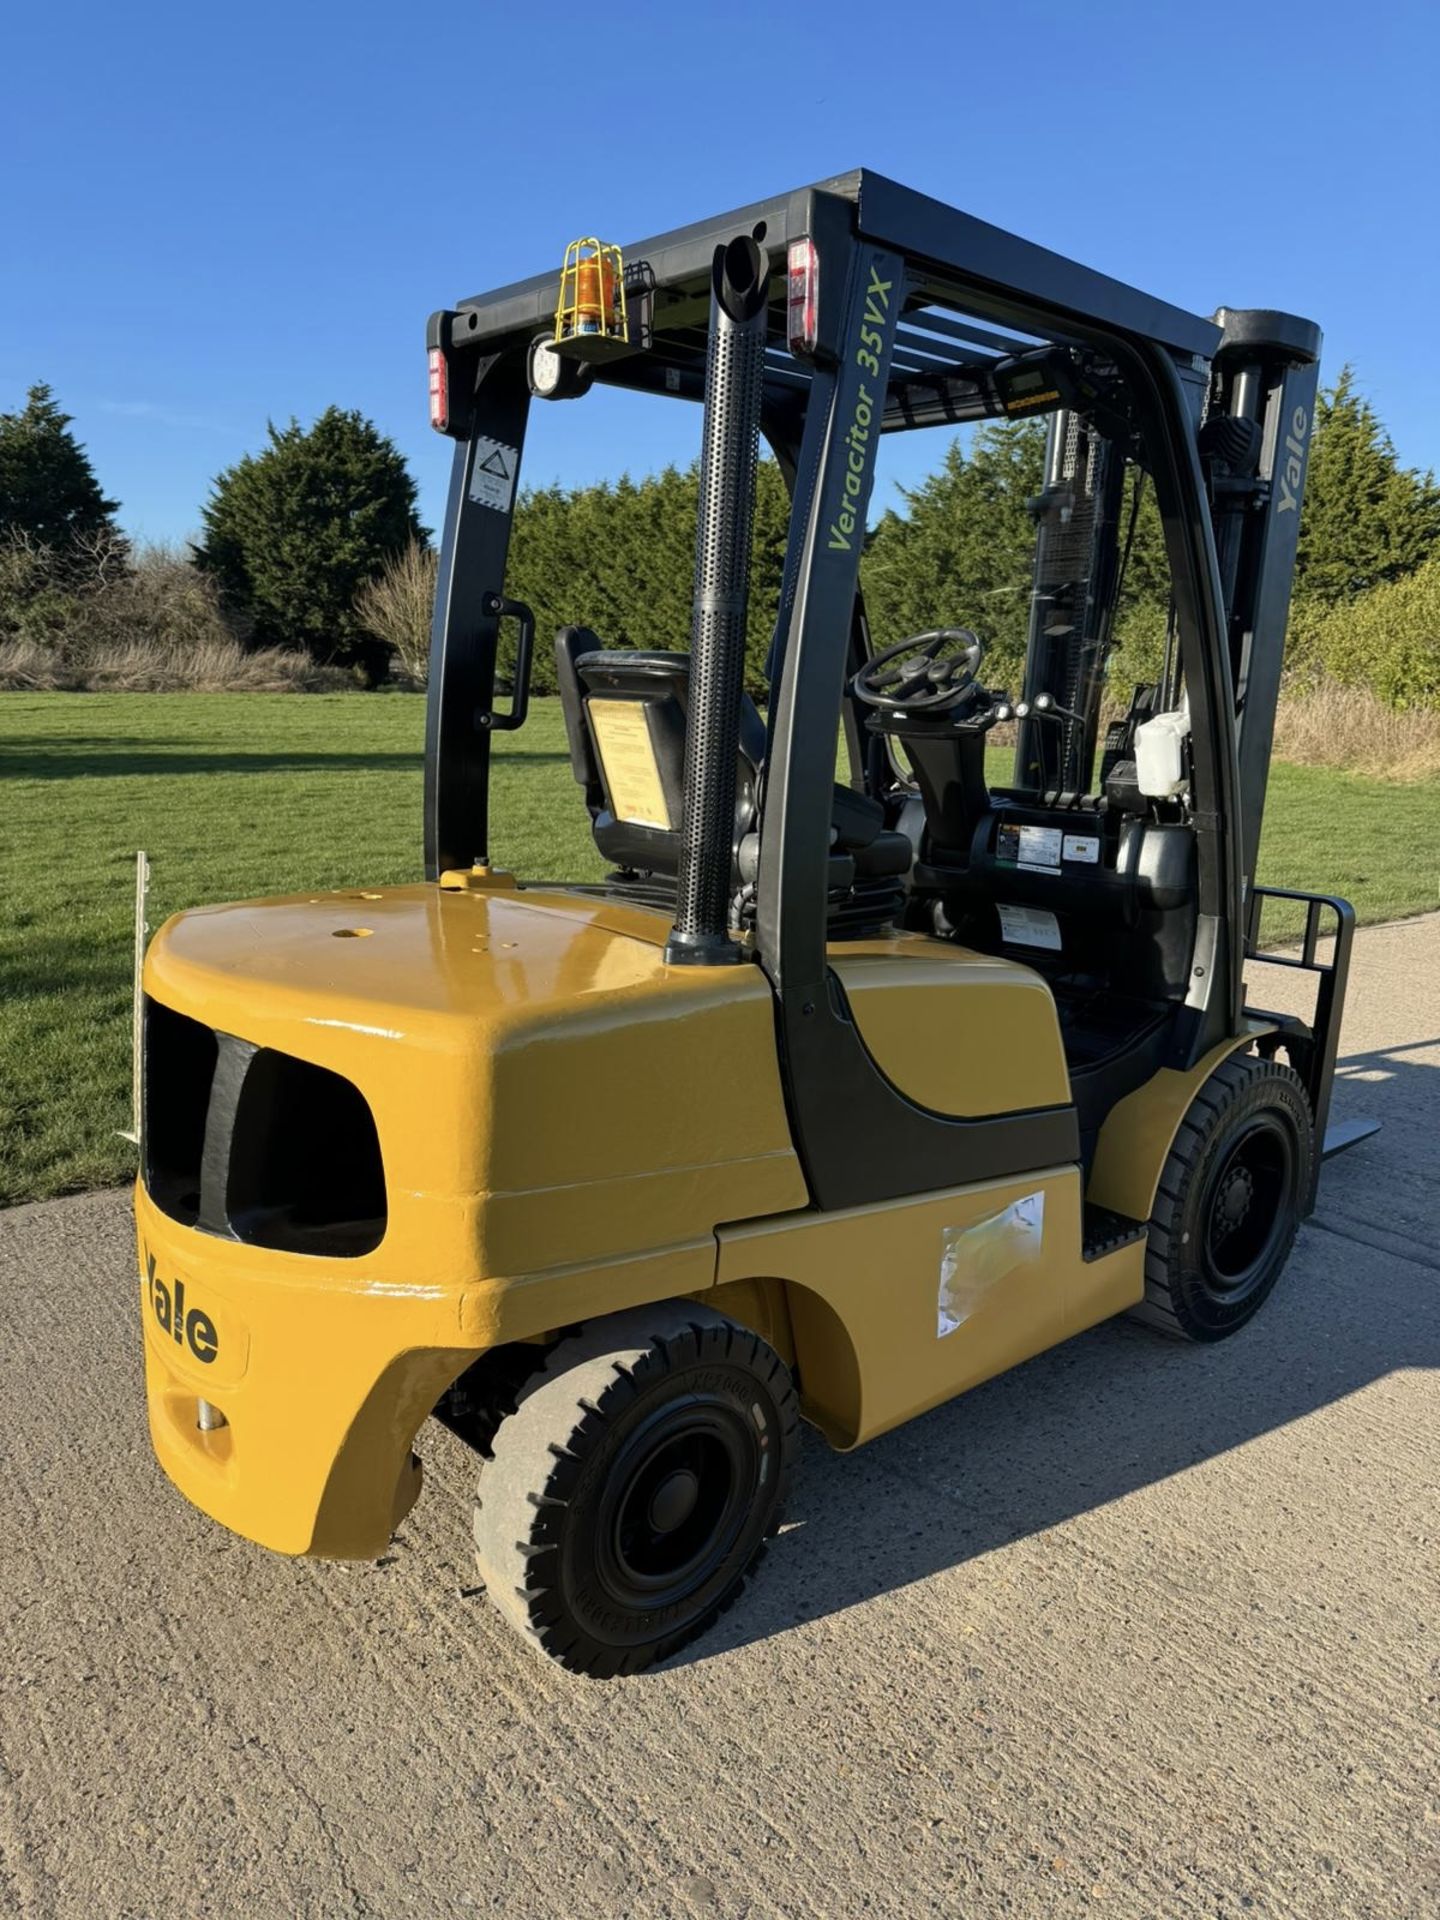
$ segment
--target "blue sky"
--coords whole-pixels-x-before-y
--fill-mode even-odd
[[[877,169],[1202,313],[1220,304],[1286,307],[1323,323],[1329,374],[1351,359],[1407,462],[1440,466],[1440,357],[1434,342],[1440,263],[1434,139],[1440,10],[1416,0],[1177,8],[1156,0],[994,6],[667,4],[408,7],[327,0],[38,7],[33,2],[0,27],[0,175],[9,185],[0,253],[0,411],[15,407],[36,378],[54,386],[132,533],[171,538],[193,530],[212,475],[263,440],[266,418],[309,420],[329,402],[363,409],[402,446],[420,485],[425,518],[438,525],[450,450],[426,425],[423,330],[430,309],[559,262],[566,241],[587,230],[624,242],[859,164]],[[690,458],[699,442],[696,409],[600,399],[535,411],[524,478],[581,480]],[[915,435],[912,474],[939,452]]]

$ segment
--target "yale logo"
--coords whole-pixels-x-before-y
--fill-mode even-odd
[[[1309,422],[1304,408],[1295,407],[1284,443],[1282,460],[1277,460],[1281,494],[1277,512],[1295,512],[1303,476],[1305,443]]]
[[[160,1328],[182,1347],[187,1347],[195,1359],[204,1364],[212,1363],[217,1356],[219,1343],[217,1330],[209,1315],[197,1307],[185,1308],[185,1282],[177,1277],[173,1284],[173,1292],[158,1275],[156,1257],[147,1250],[146,1267],[151,1306]]]

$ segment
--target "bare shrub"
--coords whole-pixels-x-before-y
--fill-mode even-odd
[[[0,641],[29,643],[44,648],[61,648],[80,615],[83,601],[71,577],[68,554],[46,546],[25,530],[9,528],[0,539]]]
[[[365,629],[378,640],[391,647],[395,676],[416,686],[424,685],[428,676],[430,629],[436,589],[437,557],[433,549],[415,540],[389,562],[378,577],[362,586],[355,600],[356,613]]]
[[[65,690],[74,685],[62,651],[33,638],[22,636],[0,640],[0,691],[24,691],[29,692]]]
[[[1388,781],[1411,782],[1440,776],[1440,710],[1415,707],[1398,711],[1364,687],[1342,685],[1329,677],[1287,687],[1278,706],[1274,739],[1274,757],[1299,764],[1333,767]]]
[[[238,637],[221,613],[218,588],[213,580],[196,569],[182,549],[156,542],[136,549],[132,567],[85,601],[83,627],[68,638],[68,650],[79,663],[120,648],[151,648],[159,659],[179,655],[190,649],[203,650],[222,643],[234,646]]]
[[[83,686],[90,691],[293,692],[337,691],[354,685],[350,676],[342,669],[320,665],[305,653],[279,648],[248,650],[223,632],[195,642],[168,640],[149,635],[94,644],[87,652],[83,667]]]
[[[66,555],[63,586],[43,552],[14,543],[0,552],[0,597],[8,581],[25,589],[10,602],[20,609],[7,632],[0,626],[0,689],[35,691],[341,691],[354,683],[344,670],[317,664],[308,654],[276,648],[248,649],[223,615],[215,582],[195,568],[182,548],[153,544],[136,549],[122,568],[95,542]],[[85,587],[75,591],[74,581],[83,575]]]

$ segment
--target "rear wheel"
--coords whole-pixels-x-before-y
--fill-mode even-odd
[[[599,1677],[638,1671],[671,1654],[705,1630],[735,1599],[778,1522],[795,1449],[798,1413],[790,1372],[761,1337],[705,1308],[673,1303],[612,1316],[558,1343],[495,1432],[476,1503],[474,1530],[480,1572],[491,1598],[526,1639],[569,1669]]]
[[[1304,1087],[1295,1072],[1270,1060],[1244,1056],[1223,1062],[1203,1085],[1181,1125],[1162,1173],[1148,1230],[1144,1299],[1132,1316],[1174,1336],[1212,1342],[1239,1330],[1257,1311],[1275,1285],[1290,1253],[1310,1189],[1314,1150],[1313,1123]]]

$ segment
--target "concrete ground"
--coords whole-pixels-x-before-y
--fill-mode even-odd
[[[1099,1329],[847,1459],[808,1434],[791,1519],[754,1587],[702,1648],[658,1675],[602,1685],[576,1682],[517,1645],[470,1583],[467,1455],[433,1423],[422,1438],[428,1489],[390,1553],[373,1566],[292,1564],[228,1536],[185,1504],[153,1465],[145,1437],[128,1204],[110,1193],[0,1215],[0,1910],[34,1917],[434,1915],[773,1917],[883,1915],[1416,1916],[1440,1913],[1440,1408],[1434,1370],[1440,1362],[1440,916],[1361,934],[1336,1107],[1384,1118],[1383,1139],[1334,1162],[1283,1285],[1250,1330],[1213,1350],[1170,1345],[1126,1323]]]

